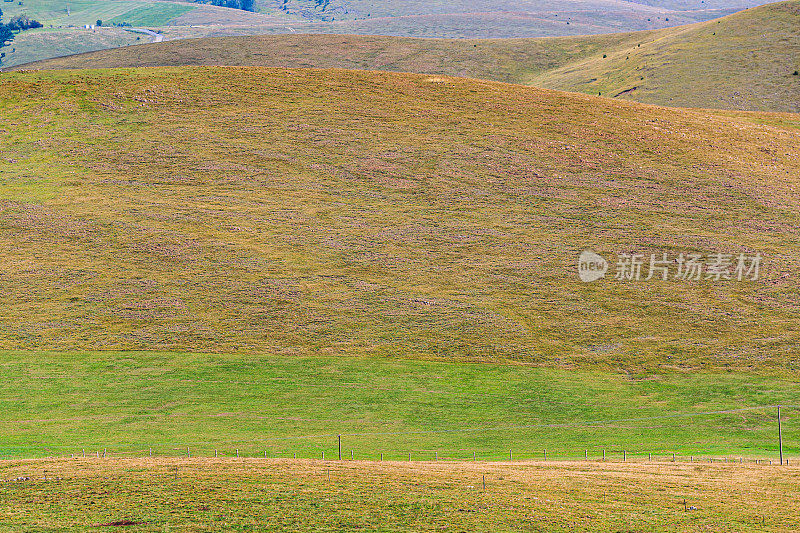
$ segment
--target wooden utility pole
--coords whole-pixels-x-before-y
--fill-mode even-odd
[[[782,440],[781,417],[781,408],[779,404],[778,409],[778,428],[779,444],[780,464],[783,465],[783,457]]]

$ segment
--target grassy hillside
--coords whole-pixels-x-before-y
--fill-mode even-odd
[[[25,31],[15,36],[13,43],[1,50],[7,56],[1,61],[4,67],[10,67],[62,55],[78,54],[111,48],[127,46],[150,41],[149,37],[137,40],[137,35],[118,28],[101,28],[91,31],[80,29],[46,29]]]
[[[6,121],[0,139],[0,241],[1,347],[11,349],[132,349],[525,361],[542,365],[637,369],[676,368],[795,368],[798,324],[798,146],[800,130],[731,116],[676,110],[466,79],[365,72],[244,68],[167,68],[159,69],[2,74],[0,101]],[[585,285],[577,279],[577,254],[588,247],[615,261],[620,253],[761,253],[765,261],[760,281],[603,281]],[[749,115],[776,123],[781,116]]]
[[[396,37],[336,35],[297,35],[291,34],[248,37],[225,37],[191,40],[180,40],[141,46],[135,49],[123,48],[50,60],[21,68],[51,69],[98,68],[229,64],[274,67],[299,67],[340,68],[437,74],[472,77],[519,83],[533,75],[552,70],[564,64],[594,55],[619,43],[622,36],[615,35],[580,38],[485,40],[415,39]],[[628,42],[635,44],[636,34],[628,36]]]
[[[98,19],[108,22],[128,22],[135,24],[163,25],[173,18],[191,11],[198,7],[188,3],[151,0],[25,0],[21,2],[2,3],[1,7],[5,17],[10,18],[19,14],[25,14],[40,21],[47,26],[65,27],[70,26],[82,26],[86,24],[94,24]]]
[[[663,105],[773,111],[799,111],[800,77],[793,72],[800,70],[800,2],[795,0],[746,11],[715,21],[679,28],[637,33],[543,39],[471,40],[412,39],[391,37],[318,35],[286,35],[174,41],[133,49],[119,49],[37,63],[26,68],[54,69],[102,67],[193,65],[251,65],[277,67],[335,67],[415,72],[473,77],[603,95]]]
[[[164,25],[174,18],[192,11],[197,7],[184,3],[147,0],[78,0],[74,2],[61,0],[26,0],[22,2],[5,2],[0,4],[5,22],[14,16],[24,14],[43,23],[43,30],[27,31],[17,34],[12,44],[1,49],[7,55],[2,60],[2,67],[6,68],[43,59],[149,42],[121,29],[110,27],[84,31],[83,26],[101,20],[107,25],[124,22],[135,25]]]
[[[113,26],[122,24],[155,28],[178,24],[187,36],[203,35],[203,29],[192,28],[197,25],[206,26],[235,25],[243,23],[269,25],[279,31],[284,23],[295,19],[276,11],[274,15],[249,13],[239,10],[197,4],[156,0],[79,0],[73,3],[62,0],[27,0],[22,2],[0,3],[4,21],[22,13],[40,21],[45,25],[44,30],[26,31],[16,35],[13,43],[2,50],[6,55],[0,66],[6,68],[44,59],[150,42],[150,38],[138,37]],[[104,23],[103,29],[83,30],[85,24],[95,24],[98,19]]]
[[[661,14],[657,17],[651,13],[628,9],[611,9],[606,12],[601,4],[584,11],[561,10],[557,12],[515,13],[502,12],[389,17],[339,21],[332,21],[325,23],[303,24],[292,27],[299,33],[319,33],[396,36],[427,38],[529,38],[589,35],[652,29],[691,23],[698,20],[680,13]]]
[[[458,5],[434,2],[426,4],[382,2],[376,5],[381,16],[359,14],[363,6],[356,3],[326,2],[324,12],[315,3],[266,1],[258,2],[259,13],[195,3],[163,0],[29,0],[22,2],[6,2],[1,5],[7,18],[22,14],[41,21],[49,31],[49,41],[63,40],[65,44],[54,48],[47,42],[20,36],[16,47],[20,53],[3,61],[5,69],[25,62],[126,45],[118,40],[103,39],[76,29],[100,20],[106,25],[121,24],[159,28],[167,39],[286,33],[310,33],[371,34],[461,38],[466,36],[511,37],[596,34],[616,31],[661,28],[710,18],[719,14],[719,10],[672,11],[657,7],[607,0],[554,0],[517,5],[511,12],[509,3],[483,3],[477,6],[488,11],[480,12],[467,8],[469,3]],[[388,10],[402,15],[385,16]]]
[[[721,19],[683,28],[675,28],[645,35],[635,46],[629,43],[580,60],[528,80],[531,84],[612,96],[617,95],[643,102],[679,106],[716,107],[732,109],[800,111],[800,75],[795,74],[800,68],[800,2],[793,1],[775,4],[738,13]]]
[[[335,20],[366,20],[426,16],[435,16],[509,14],[538,16],[545,19],[552,19],[557,14],[566,20],[565,13],[605,16],[613,14],[622,18],[649,15],[652,23],[671,16],[684,18],[701,17],[707,10],[730,9],[741,9],[760,4],[759,0],[709,0],[707,4],[697,1],[696,5],[677,5],[669,0],[657,0],[653,2],[633,2],[614,0],[384,0],[377,2],[370,0],[331,0],[319,3],[314,0],[274,0],[270,2],[259,2],[262,7],[281,5],[285,11],[296,14],[308,19]]]
[[[49,460],[5,463],[0,470],[0,498],[15,504],[0,509],[0,524],[6,531],[83,531],[87,530],[180,531],[231,530],[264,531],[422,531],[445,530],[476,531],[706,531],[794,531],[798,514],[797,467],[612,464],[575,462],[555,468],[545,463],[514,464],[383,463],[212,459],[172,460],[84,460],[68,461]],[[101,526],[121,522],[130,522],[130,527]],[[9,481],[28,477],[29,481]]]

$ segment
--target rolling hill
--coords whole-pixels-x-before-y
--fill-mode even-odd
[[[681,6],[677,9],[618,0],[557,0],[521,2],[472,0],[456,2],[408,2],[384,1],[376,3],[355,1],[292,1],[265,0],[257,2],[258,13],[185,1],[155,0],[27,0],[23,2],[7,2],[3,4],[7,19],[23,13],[44,23],[45,29],[21,35],[15,47],[5,49],[6,56],[2,62],[5,68],[33,61],[131,44],[123,31],[86,32],[81,28],[101,20],[105,26],[131,25],[156,29],[169,39],[286,33],[318,33],[392,35],[418,37],[471,38],[537,37],[594,34],[662,28],[714,18],[752,4],[750,0],[721,0],[698,5]],[[58,47],[58,38],[63,38],[66,46]]]
[[[609,0],[383,0],[378,2],[371,0],[330,0],[323,2],[312,0],[274,0],[257,2],[261,9],[268,9],[280,6],[284,11],[312,20],[369,20],[379,18],[395,18],[429,16],[443,17],[460,15],[475,16],[506,13],[538,15],[549,19],[556,13],[592,13],[599,15],[609,12],[650,13],[653,19],[666,13],[683,17],[693,17],[697,20],[709,12],[717,12],[721,10],[736,11],[764,3],[757,0],[659,0],[643,1]]]
[[[0,459],[0,527],[23,531],[48,529],[225,530],[518,529],[791,531],[797,522],[800,391],[797,386],[800,272],[800,120],[796,114],[677,109],[465,77],[358,70],[196,65],[1,73],[0,82]],[[619,36],[593,40],[594,48],[568,38],[531,52],[530,42],[468,42],[496,63],[476,59],[453,41],[417,55],[406,40],[318,37],[305,39],[293,54],[331,65],[500,71],[515,81],[598,56]],[[269,40],[231,48],[231,60],[263,62],[291,41]],[[578,259],[590,252],[609,260],[607,276],[588,282]],[[759,273],[735,271],[738,256],[761,259]],[[206,40],[193,58],[205,62],[220,42]],[[775,405],[783,405],[783,447],[778,448]],[[188,48],[141,47],[161,54],[188,57]],[[688,259],[705,269],[696,276],[677,275]],[[520,47],[509,62],[509,44]]]
[[[477,40],[414,39],[395,37],[338,35],[272,35],[248,37],[225,37],[172,41],[133,48],[122,48],[55,59],[21,66],[16,69],[69,69],[203,65],[256,66],[302,68],[337,68],[421,73],[470,77],[522,84],[531,76],[553,70],[565,64],[592,56],[619,45],[620,35],[599,36],[588,38]],[[628,43],[635,46],[637,39],[635,35],[628,37]]]
[[[205,27],[210,26],[234,27],[241,24],[262,25],[279,28],[287,22],[295,22],[294,18],[276,10],[268,10],[264,13],[248,13],[244,11],[194,3],[162,0],[80,0],[73,2],[62,0],[26,0],[22,2],[5,2],[0,4],[5,22],[16,15],[26,15],[43,23],[43,29],[30,30],[17,34],[12,45],[3,48],[2,68],[44,59],[148,42],[149,40],[125,30],[129,26],[155,28],[173,26],[179,27],[190,36],[202,35]],[[84,25],[95,25],[98,20],[103,23],[103,27],[89,30],[84,29]]]
[[[798,130],[795,115],[729,114],[668,109],[486,81],[435,76],[336,70],[176,67],[153,69],[3,73],[0,95],[5,120],[0,141],[0,237],[5,252],[0,258],[2,305],[0,348],[33,350],[118,349],[276,353],[504,361],[611,368],[795,368],[798,324]],[[614,261],[624,253],[763,254],[763,277],[757,281],[607,280],[590,284],[577,280],[577,258],[583,249],[592,249]]]
[[[773,4],[737,13],[724,18],[681,28],[673,28],[644,35],[642,42],[635,45],[627,43],[612,50],[576,61],[530,79],[529,83],[545,86],[613,96],[623,94],[638,101],[665,105],[800,112],[800,14],[800,1]]]
[[[768,111],[800,111],[800,76],[794,74],[800,67],[800,4],[797,0],[747,10],[718,20],[682,27],[636,33],[543,39],[475,40],[414,39],[390,37],[321,35],[289,35],[183,40],[111,50],[41,62],[23,67],[42,69],[199,65],[245,65],[279,67],[330,67],[400,71],[473,77],[623,98],[661,105]]]

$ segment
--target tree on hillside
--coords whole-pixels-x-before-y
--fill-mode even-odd
[[[195,0],[196,2],[201,3],[211,3],[212,5],[237,9],[253,12],[255,11],[255,0]]]
[[[12,30],[6,25],[2,23],[2,12],[0,9],[0,48],[7,45],[14,39],[14,35]]]
[[[38,21],[30,18],[26,15],[22,14],[12,18],[7,25],[10,30],[15,31],[22,31],[37,28],[41,28],[42,24]]]

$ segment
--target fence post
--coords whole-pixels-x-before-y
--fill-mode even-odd
[[[477,452],[473,451],[473,461],[476,461],[476,453]]]
[[[652,455],[650,451],[648,454],[648,461],[651,462],[652,462]]]
[[[779,445],[780,461],[781,467],[783,464],[783,453],[782,442],[781,419],[781,407],[779,404],[778,409],[778,427]]]
[[[239,449],[236,449],[236,457],[239,458]]]
[[[187,458],[190,458],[190,450],[188,446],[187,447]]]
[[[588,459],[588,450],[585,449],[585,459]]]
[[[606,451],[604,448],[603,451],[602,458],[604,462],[606,459]]]
[[[382,463],[383,459],[383,453],[381,453],[380,456],[380,460]]]
[[[623,462],[626,462],[626,452],[627,451],[623,450]]]
[[[218,452],[217,449],[213,450],[215,451],[215,458],[219,457],[218,456]]]
[[[513,462],[513,455],[512,450],[509,450],[509,460]]]

